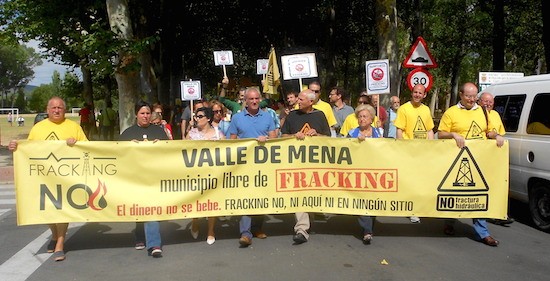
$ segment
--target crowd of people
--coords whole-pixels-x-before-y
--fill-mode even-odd
[[[360,92],[355,109],[351,103],[349,94],[342,87],[332,87],[328,93],[329,103],[321,100],[321,84],[316,81],[309,84],[307,89],[300,92],[290,91],[284,95],[286,99],[278,113],[269,106],[269,97],[264,98],[257,87],[241,88],[235,101],[226,96],[229,79],[223,78],[219,96],[210,101],[202,100],[193,101],[191,106],[176,108],[171,118],[164,118],[162,106],[139,102],[135,107],[136,123],[122,132],[118,139],[122,141],[150,141],[179,139],[215,141],[223,139],[256,139],[259,144],[278,137],[294,137],[303,141],[306,137],[339,137],[356,138],[360,141],[370,138],[425,139],[454,139],[459,149],[466,145],[465,140],[476,139],[494,139],[499,147],[503,145],[505,132],[498,114],[492,110],[493,96],[484,92],[478,100],[478,88],[472,83],[465,83],[460,90],[460,101],[445,112],[438,127],[438,131],[434,132],[435,125],[429,109],[423,102],[427,93],[423,84],[414,86],[410,100],[402,105],[398,96],[390,97],[391,104],[387,109],[380,105],[378,95],[369,95],[365,92]],[[81,120],[81,127],[64,117],[65,107],[63,99],[54,97],[47,104],[48,119],[38,123],[32,128],[28,139],[43,140],[55,130],[55,135],[72,145],[77,141],[87,141],[86,132],[89,128],[89,120]],[[135,248],[139,250],[147,249],[148,254],[154,257],[162,256],[161,236],[158,222],[136,223],[135,235],[136,241]],[[262,230],[263,216],[241,216],[239,223],[239,244],[243,247],[251,246],[253,237],[264,239],[268,235]],[[57,262],[65,259],[63,245],[67,224],[51,224],[52,238],[48,246]],[[301,244],[309,241],[310,217],[308,213],[295,213],[296,221],[293,238],[294,244]],[[496,246],[500,243],[490,235],[485,219],[473,219],[476,238],[485,245]],[[358,223],[362,229],[362,242],[367,245],[373,241],[375,217],[359,216]],[[207,244],[215,244],[215,224],[218,218],[208,218]],[[109,118],[103,133],[106,139],[112,138],[114,122]],[[192,237],[197,240],[199,233],[198,221],[194,219],[191,224],[190,231]],[[448,235],[454,235],[453,220],[446,220],[443,231]],[[112,105],[108,104],[102,115],[109,117],[113,114]],[[10,142],[9,149],[13,151],[17,149],[17,140]],[[420,217],[410,217],[411,223],[420,223]],[[511,223],[508,219],[499,223]],[[474,124],[478,130],[471,129]]]

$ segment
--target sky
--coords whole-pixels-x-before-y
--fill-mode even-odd
[[[50,84],[52,81],[52,76],[55,70],[57,70],[63,79],[65,72],[69,71],[69,68],[58,63],[52,62],[50,58],[45,58],[47,59],[42,59],[43,64],[34,68],[34,79],[31,80],[28,85],[36,86],[40,86],[42,84]],[[38,47],[38,41],[33,40],[25,44],[28,46],[34,48],[36,52],[46,54],[43,50]],[[81,77],[79,69],[77,69],[77,76]]]

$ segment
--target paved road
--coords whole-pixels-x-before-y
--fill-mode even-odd
[[[264,240],[255,239],[249,248],[239,248],[237,218],[218,222],[216,230],[217,240],[214,245],[206,245],[205,238],[206,221],[202,220],[200,240],[193,240],[189,233],[189,220],[161,222],[164,246],[164,257],[157,259],[147,256],[145,251],[133,250],[133,223],[102,223],[72,224],[66,245],[67,261],[55,263],[44,250],[49,238],[49,231],[45,225],[16,227],[16,217],[13,184],[1,184],[0,192],[0,280],[235,280],[501,280],[548,280],[550,275],[550,234],[536,230],[529,224],[523,211],[524,205],[515,202],[512,206],[512,215],[521,220],[510,227],[490,226],[494,236],[501,240],[499,248],[492,248],[472,240],[472,230],[470,220],[460,220],[455,237],[447,237],[442,234],[443,220],[423,219],[421,224],[412,224],[405,218],[377,218],[373,244],[368,246],[362,244],[358,235],[359,229],[355,218],[348,216],[329,216],[315,221],[312,228],[314,232],[309,242],[301,245],[292,245],[291,237],[294,218],[290,215],[268,216],[264,229],[271,236]]]

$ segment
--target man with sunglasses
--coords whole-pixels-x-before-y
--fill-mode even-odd
[[[328,123],[330,127],[337,125],[337,121],[330,104],[320,99],[321,90],[321,86],[319,82],[317,81],[313,81],[308,85],[308,89],[315,93],[316,98],[315,99],[313,104],[313,108],[321,111],[324,113]]]

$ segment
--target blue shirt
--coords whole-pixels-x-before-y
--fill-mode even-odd
[[[237,135],[238,138],[256,138],[260,136],[268,136],[270,132],[275,130],[275,124],[271,114],[260,109],[257,114],[253,115],[248,112],[246,108],[241,111],[233,116],[231,123],[228,130],[228,135]]]

